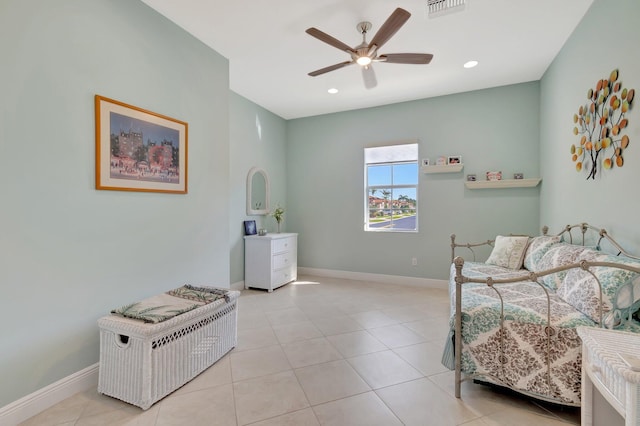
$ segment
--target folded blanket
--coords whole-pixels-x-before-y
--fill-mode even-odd
[[[219,299],[224,298],[226,302],[230,301],[227,289],[221,289],[210,287],[198,287],[187,284],[177,289],[168,291],[167,294],[185,299],[194,300],[207,304]]]
[[[210,287],[196,287],[187,284],[181,287],[153,297],[112,310],[111,313],[123,316],[124,317],[143,321],[147,323],[157,323],[162,322],[181,314],[223,298],[229,303],[229,290]]]
[[[183,313],[188,312],[201,306],[206,303],[184,300],[165,294],[161,294],[150,298],[112,310],[111,313],[123,316],[124,317],[143,321],[147,323],[158,323],[167,320]]]

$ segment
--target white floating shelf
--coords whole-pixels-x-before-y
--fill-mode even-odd
[[[469,189],[478,189],[501,188],[516,188],[535,187],[541,182],[541,178],[531,178],[529,179],[512,179],[493,181],[469,181],[465,182],[465,186]]]
[[[426,174],[439,173],[454,173],[462,171],[464,166],[461,162],[460,164],[442,165],[436,165],[422,166],[422,172]]]

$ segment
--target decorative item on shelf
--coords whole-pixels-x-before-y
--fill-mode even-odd
[[[284,212],[285,212],[284,208],[280,207],[278,204],[272,215],[275,219],[277,223],[277,232],[280,233],[281,231],[281,223],[283,220]]]
[[[256,233],[256,221],[254,220],[246,220],[248,221],[244,221],[244,225],[245,235],[255,235]]]
[[[261,236],[266,236],[267,234],[267,230],[263,228],[262,228],[258,230],[258,235]]]
[[[502,172],[500,171],[490,171],[486,173],[486,180],[491,181],[497,181],[502,180]]]
[[[422,161],[422,166],[425,167],[430,165],[430,163],[429,158],[423,158]]]
[[[467,177],[467,181],[474,182],[475,182],[477,178],[476,179],[476,174],[468,174]]]
[[[619,71],[616,69],[611,72],[609,78],[600,79],[596,84],[595,90],[590,88],[587,93],[587,103],[579,106],[578,113],[573,115],[573,121],[576,125],[573,129],[574,135],[581,135],[579,144],[572,144],[570,151],[577,172],[581,172],[583,168],[587,171],[587,180],[596,178],[599,164],[603,169],[611,169],[615,166],[622,167],[624,163],[623,152],[629,144],[629,136],[621,134],[628,125],[627,113],[631,108],[635,93],[634,89],[623,88],[619,76]]]
[[[447,165],[447,157],[443,156],[440,156],[437,158],[436,165]]]
[[[462,159],[461,156],[449,156],[447,159],[447,164],[451,165],[456,164],[460,164],[462,163]]]
[[[524,177],[523,173],[514,173],[514,174],[513,178],[517,180],[520,180],[524,178]]]

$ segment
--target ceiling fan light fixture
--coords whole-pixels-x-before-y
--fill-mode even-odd
[[[471,60],[463,64],[463,67],[469,69],[469,68],[473,68],[478,65],[478,61],[474,60]]]
[[[363,66],[367,66],[371,64],[372,60],[369,56],[359,56],[356,61],[359,65]]]
[[[330,88],[329,90],[328,88],[328,93],[331,94],[336,94],[340,91],[336,88]]]

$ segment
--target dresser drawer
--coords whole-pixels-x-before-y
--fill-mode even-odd
[[[273,270],[278,270],[287,267],[291,266],[295,261],[294,257],[293,252],[287,252],[279,254],[273,256]]]
[[[296,238],[282,238],[280,239],[274,239],[272,243],[272,247],[273,253],[277,253],[291,251],[296,251]]]
[[[290,282],[297,279],[297,269],[294,265],[294,267],[290,267],[273,271],[272,274],[272,280],[274,287],[276,287],[282,284]]]

